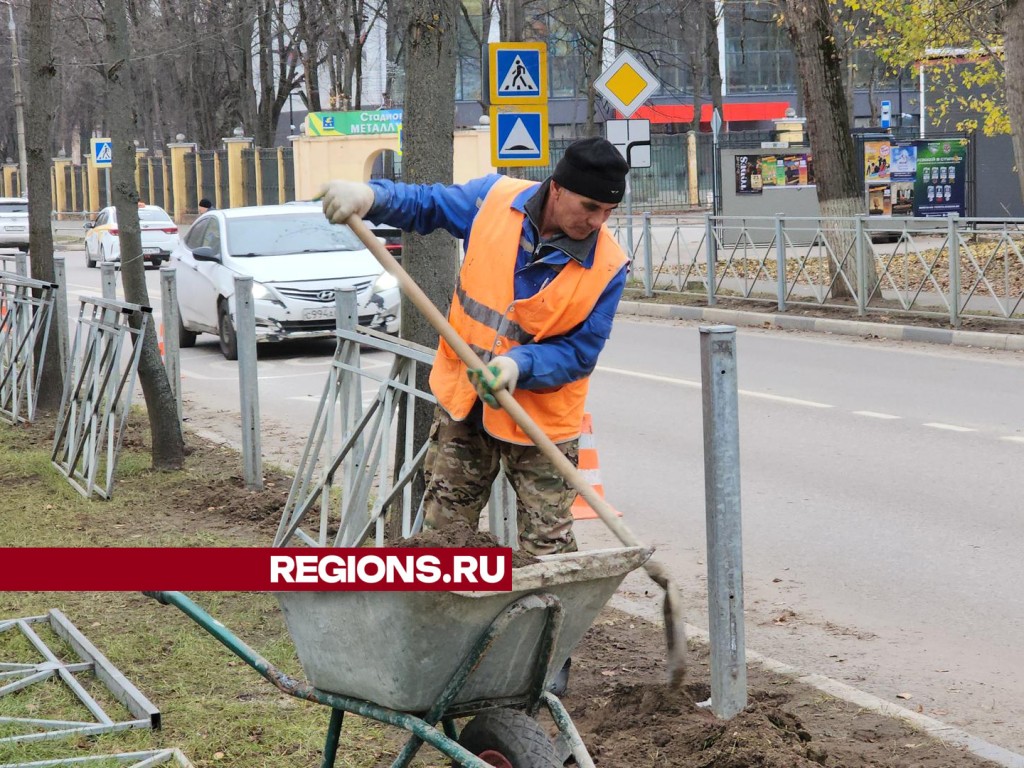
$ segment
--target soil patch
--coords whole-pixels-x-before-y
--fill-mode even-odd
[[[666,683],[664,632],[658,627],[607,607],[574,652],[568,693],[563,700],[597,766],[647,768],[801,768],[819,766],[838,768],[978,768],[993,764],[930,738],[897,720],[874,714],[752,664],[748,669],[748,706],[732,720],[721,721],[699,703],[711,698],[708,647],[691,645],[689,677],[681,690],[671,690]]]
[[[474,530],[467,521],[457,518],[442,529],[426,530],[400,542],[395,542],[395,546],[415,548],[447,548],[451,547],[470,548],[497,548],[503,546],[494,535],[488,532]],[[515,550],[512,554],[512,567],[516,568],[540,562],[536,557],[522,550]]]
[[[698,704],[710,696],[709,660],[706,646],[691,644],[689,677],[681,691],[667,689],[664,633],[659,627],[606,607],[574,652],[568,694],[562,698],[597,765],[606,768],[802,768],[809,765],[836,768],[991,768],[992,764],[930,738],[896,720],[867,712],[752,664],[748,669],[749,707],[726,723]],[[290,478],[271,472],[266,475],[263,492],[248,491],[239,477],[240,457],[232,451],[189,434],[190,456],[182,473],[159,473],[140,469],[118,481],[115,495],[142,494],[145,514],[112,521],[108,502],[91,502],[67,531],[77,544],[119,542],[123,529],[133,545],[194,538],[216,531],[218,540],[243,546],[268,545],[289,492]],[[409,546],[498,546],[494,537],[463,526],[421,534],[408,542]],[[1,426],[8,444],[39,450],[51,444],[52,428]],[[272,702],[279,698],[265,682],[247,677],[241,686]],[[310,754],[265,756],[283,766],[315,764]],[[231,760],[218,751],[211,759],[229,767],[255,764],[254,760]],[[449,762],[425,749],[422,765],[439,768]],[[229,685],[210,709],[211,713],[240,692]],[[181,626],[184,633],[196,632],[179,619],[160,618],[168,627]],[[380,747],[389,756],[358,764],[390,765],[394,753]],[[397,731],[387,730],[386,744],[403,740]],[[275,647],[275,653],[291,664],[290,651]],[[275,609],[252,619],[261,627]],[[68,527],[67,512],[51,525]],[[221,599],[246,600],[252,597],[238,594]],[[216,656],[215,664],[239,665]],[[131,429],[145,431],[145,423],[139,421]],[[307,748],[315,753],[322,737]],[[97,616],[96,628],[109,619]],[[45,537],[36,531],[33,543]],[[315,712],[319,729],[323,717]],[[136,465],[145,464],[136,453]]]

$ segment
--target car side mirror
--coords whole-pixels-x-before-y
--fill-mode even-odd
[[[89,230],[87,229],[92,229],[96,226],[94,222],[85,222],[83,226],[84,229]]]
[[[193,257],[198,261],[213,262],[219,262],[220,260],[219,256],[215,253],[211,247],[207,246],[198,246],[192,250]]]

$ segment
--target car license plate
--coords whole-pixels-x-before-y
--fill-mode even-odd
[[[150,247],[146,248],[143,248],[143,254],[156,254],[160,253],[160,249],[156,247]]]
[[[336,314],[334,308],[312,308],[303,310],[303,320],[321,320],[334,319]]]
[[[5,231],[12,232],[23,232],[27,229],[23,226],[5,226]]]

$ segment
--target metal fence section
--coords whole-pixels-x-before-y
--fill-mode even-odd
[[[294,149],[290,146],[282,149],[282,159],[284,182],[284,200],[281,202],[295,201]]]
[[[281,199],[279,180],[278,152],[276,148],[261,148],[256,150],[256,160],[260,169],[259,179],[260,187],[260,199],[263,205],[284,204],[285,200]]]
[[[88,498],[95,494],[108,499],[112,494],[114,473],[126,426],[144,334],[151,319],[151,308],[129,303],[95,297],[80,297],[80,310],[74,340],[69,357],[62,400],[51,458],[54,465],[82,495]],[[133,327],[132,318],[138,318]]]
[[[56,285],[31,279],[7,272],[0,272],[0,417],[12,424],[34,420],[37,400],[53,313]],[[36,349],[40,350],[37,360]]]
[[[792,306],[841,308],[862,315],[893,312],[947,318],[953,327],[959,327],[963,318],[1024,323],[1024,219],[920,218],[703,217],[672,216],[633,216],[631,283],[642,288],[646,296],[677,293],[702,298],[711,306],[721,298],[775,304],[781,312]],[[629,242],[627,217],[611,220],[611,230],[625,249]]]
[[[10,763],[0,764],[0,768],[66,768],[70,766],[78,766],[117,765],[123,768],[152,768],[159,765],[177,766],[177,768],[195,768],[194,764],[177,748],[160,749],[80,757],[65,757],[29,763]]]
[[[197,192],[197,198],[200,199],[206,198],[212,202],[216,201],[217,195],[217,187],[216,152],[212,150],[203,150],[198,152],[197,160],[198,166],[198,174],[201,175],[201,184]]]
[[[2,716],[0,720],[5,732],[15,732],[0,738],[0,744],[14,744],[68,737],[88,736],[131,729],[160,728],[160,712],[58,609],[52,609],[45,615],[0,621],[0,634],[19,632],[38,660],[31,660],[21,652],[11,661],[0,663],[0,697],[24,690],[37,683],[59,681],[73,694],[82,707],[79,719],[45,718],[37,710],[27,710],[28,717]],[[114,719],[79,680],[86,676],[98,680],[123,707],[132,719]],[[51,635],[65,647],[54,650],[47,641],[46,634]]]
[[[197,181],[197,168],[198,160],[197,155],[193,152],[185,154],[183,158],[184,168],[184,184],[185,190],[184,213],[193,214],[198,213],[198,201],[202,197],[198,194]],[[181,213],[176,210],[176,214]]]
[[[338,329],[338,344],[310,437],[305,448],[274,542],[275,546],[295,545],[294,538],[313,546],[359,546],[371,532],[380,546],[384,542],[384,513],[395,500],[401,504],[403,537],[411,535],[415,521],[410,482],[426,453],[426,443],[414,454],[412,421],[407,419],[403,433],[396,432],[398,407],[404,395],[410,410],[415,399],[437,402],[430,392],[416,388],[417,366],[432,364],[434,351],[363,328]],[[394,360],[385,375],[360,367],[360,345],[394,354]],[[393,441],[402,441],[406,460],[394,478],[390,470]],[[363,413],[362,380],[366,378],[380,382],[377,394]],[[319,509],[318,529],[310,533],[300,528],[312,510]],[[377,492],[371,506],[370,497],[375,485]]]

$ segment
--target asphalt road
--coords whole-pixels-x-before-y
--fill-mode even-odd
[[[822,673],[957,726],[1012,750],[1024,750],[1024,584],[1019,548],[1024,537],[1024,399],[1020,395],[1024,358],[1015,354],[794,333],[741,330],[737,336],[747,646],[808,671]],[[609,499],[640,538],[655,545],[685,590],[692,624],[706,627],[706,560],[699,343],[697,325],[622,317],[593,377],[588,409],[593,413],[603,481]],[[285,460],[309,431],[333,343],[260,348],[260,387],[264,453]],[[192,426],[230,433],[238,419],[236,364],[222,360],[214,338],[201,335],[198,346],[182,354],[187,415]],[[623,599],[641,613],[655,613],[659,592],[641,575],[628,578]],[[99,270],[86,270],[82,253],[67,253],[72,291],[99,293]],[[577,524],[584,548],[613,542],[599,522]],[[369,352],[365,364],[383,369],[388,356]],[[159,300],[158,272],[148,272],[152,298]]]

